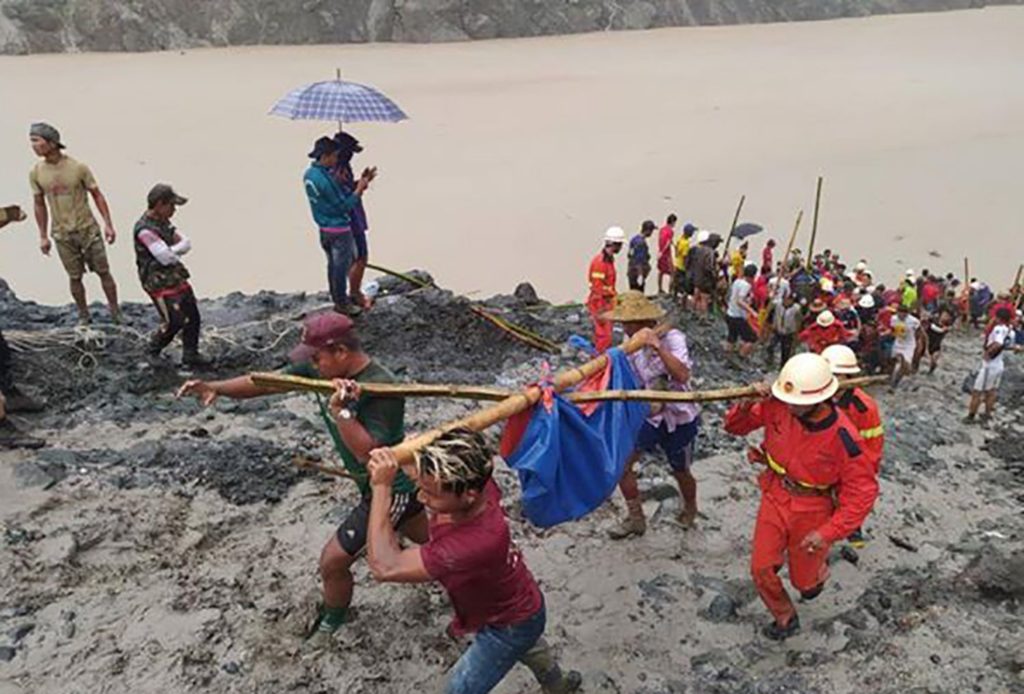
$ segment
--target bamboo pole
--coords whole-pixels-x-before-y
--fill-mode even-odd
[[[1022,276],[1022,272],[1024,272],[1024,264],[1018,266],[1018,268],[1011,290],[1011,294],[1015,302],[1018,297],[1020,293],[1020,285]]]
[[[465,399],[498,401],[508,398],[512,393],[506,390],[486,387],[438,384],[374,383],[360,383],[360,388],[364,393],[380,397],[443,397]],[[327,395],[333,394],[335,390],[332,380],[316,379],[273,373],[256,372],[249,375],[250,380],[254,385],[277,392],[300,391],[309,391]]]
[[[745,194],[740,196],[741,197],[736,210],[729,233],[725,242],[723,254],[728,261],[728,249],[736,227],[737,227],[742,209],[745,202]]]
[[[815,245],[818,226],[820,205],[821,195],[823,183],[823,177],[819,176],[817,180],[817,184],[812,226],[812,230],[807,259],[807,267],[809,271],[812,268],[814,247]]]
[[[543,392],[539,386],[533,385],[494,405],[482,409],[468,416],[433,429],[407,439],[392,449],[401,464],[408,464],[414,461],[416,452],[434,441],[448,431],[459,428],[468,428],[475,431],[481,431],[530,408],[540,400]],[[608,362],[607,354],[603,354],[579,366],[557,373],[553,380],[553,388],[557,391],[563,391],[582,382],[603,370]],[[620,347],[627,354],[633,353],[644,347],[645,343],[641,334],[636,334]],[[662,324],[655,329],[656,333],[664,334],[670,326]]]
[[[783,259],[783,270],[785,271],[789,266],[790,256],[792,252],[799,228],[801,224],[804,211],[800,209],[797,216]]]
[[[611,401],[682,402],[698,403],[730,400],[761,396],[757,386],[750,385],[712,390],[683,392],[675,391],[623,390],[584,392],[574,392],[566,395],[566,399],[576,403]],[[840,389],[868,386],[888,382],[888,376],[867,376],[840,380]]]
[[[304,470],[315,470],[324,474],[339,477],[351,479],[357,479],[357,476],[345,469],[334,465],[325,464],[318,461],[314,461],[300,455],[293,456],[293,465],[298,468]]]

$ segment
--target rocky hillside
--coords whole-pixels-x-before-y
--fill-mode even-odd
[[[144,51],[207,46],[270,44],[322,44],[376,41],[431,42],[546,35],[673,26],[733,24],[827,19],[878,14],[978,8],[991,4],[1024,4],[1024,0],[348,0],[339,3],[326,0],[216,0],[205,2],[179,0],[0,0],[0,53],[14,54],[73,51]]]

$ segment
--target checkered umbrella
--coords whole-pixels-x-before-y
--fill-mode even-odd
[[[372,87],[356,83],[338,80],[311,83],[293,90],[273,105],[269,113],[292,119],[320,120],[324,121],[357,122],[377,121],[396,122],[408,119],[407,115],[390,99]]]

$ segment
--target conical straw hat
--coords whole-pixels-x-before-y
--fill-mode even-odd
[[[658,321],[666,315],[665,311],[646,297],[640,292],[635,290],[618,295],[616,307],[602,315],[602,319],[623,322]]]

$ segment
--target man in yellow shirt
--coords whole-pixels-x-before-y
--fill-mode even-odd
[[[87,269],[98,275],[114,321],[119,323],[121,319],[115,279],[111,275],[103,238],[112,245],[116,237],[108,204],[88,166],[64,154],[59,132],[47,123],[34,123],[30,129],[30,140],[33,151],[41,158],[30,172],[29,177],[34,199],[34,211],[40,237],[40,250],[48,256],[51,250],[51,236],[69,280],[70,290],[78,311],[80,324],[89,324],[90,318],[85,289],[82,279]],[[103,235],[89,207],[86,192],[90,195],[104,222]]]
[[[686,259],[689,253],[694,234],[698,229],[692,224],[687,222],[684,226],[681,234],[675,243],[674,254],[674,262],[675,274],[673,282],[673,295],[685,297],[692,293],[692,288],[685,272],[686,264]]]
[[[742,276],[749,248],[749,243],[745,240],[737,250],[733,251],[730,258],[731,279],[735,279]]]

